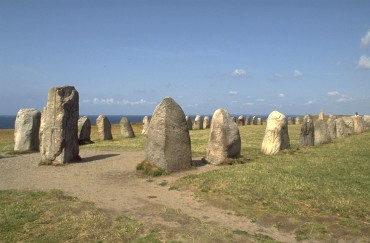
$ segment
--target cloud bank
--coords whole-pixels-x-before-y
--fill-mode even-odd
[[[370,28],[369,30],[361,39],[361,47],[365,48],[366,47],[370,46]]]
[[[366,56],[367,55],[362,55],[359,60],[358,62],[357,69],[368,70],[370,70],[370,57]]]

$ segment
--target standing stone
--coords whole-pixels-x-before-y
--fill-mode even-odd
[[[41,164],[51,164],[55,165],[62,164],[73,161],[80,160],[79,154],[78,133],[79,105],[79,95],[76,89],[71,86],[67,86],[63,87],[54,87],[49,90],[47,104],[42,111],[40,131],[40,144]]]
[[[190,116],[186,116],[185,119],[187,123],[188,128],[189,132],[191,130],[193,130],[193,124],[192,120]]]
[[[272,155],[276,154],[281,150],[290,148],[290,141],[288,133],[288,128],[286,116],[281,113],[277,111],[272,111],[267,119],[267,124],[261,150],[264,154]]]
[[[107,117],[103,115],[99,115],[97,119],[96,120],[96,124],[100,140],[111,140],[113,139],[111,131],[111,124],[108,118],[109,117]]]
[[[253,116],[251,120],[251,124],[250,122],[251,125],[256,125],[256,116]]]
[[[300,125],[301,123],[300,117],[296,117],[295,119],[295,123],[296,125]]]
[[[147,135],[149,127],[150,122],[150,118],[149,120],[148,116],[144,116],[143,121],[143,128],[141,134],[146,135]]]
[[[245,121],[243,116],[241,114],[238,118],[238,126],[244,126],[245,125]]]
[[[130,122],[129,121],[126,117],[122,117],[120,121],[120,129],[121,135],[125,138],[134,138],[135,136],[135,135]]]
[[[203,120],[203,129],[207,129],[210,128],[210,120],[209,116],[205,116]]]
[[[256,124],[258,125],[262,125],[262,118],[257,118],[257,120]]]
[[[168,172],[176,171],[190,167],[192,159],[191,156],[191,144],[189,132],[183,110],[172,98],[166,97],[155,109],[149,126],[145,151],[146,155],[146,161]]]
[[[320,120],[324,120],[324,113],[322,109],[321,108],[318,118]]]
[[[236,123],[237,123],[237,118],[236,117],[232,117],[233,122]]]
[[[251,118],[247,117],[245,119],[245,125],[250,125],[250,119]]]
[[[299,146],[302,147],[310,146],[314,146],[314,127],[313,120],[311,115],[305,115],[303,119],[303,122],[301,126],[299,142]]]
[[[336,117],[333,115],[329,115],[329,117],[327,121],[327,125],[331,139],[336,139]]]
[[[351,117],[353,121],[354,133],[363,133],[365,130],[365,126],[364,121],[362,116],[356,115]]]
[[[354,133],[354,123],[352,118],[350,117],[342,117],[343,120],[345,124],[348,136],[349,135],[350,135]]]
[[[238,126],[233,122],[231,117],[227,110],[223,109],[219,109],[214,112],[212,119],[211,126],[208,143],[208,147],[207,151],[206,160],[213,164],[218,165],[225,161],[226,158],[235,158],[240,156],[241,146],[241,141]]]
[[[294,125],[294,121],[292,117],[288,117],[287,119],[288,125]]]
[[[37,109],[30,108],[28,109],[20,109],[17,114],[15,122],[14,141],[15,142],[14,147],[14,151],[22,152],[31,151],[35,151],[39,150],[39,133],[41,114]]]
[[[195,117],[193,129],[196,130],[204,129],[203,128],[203,123],[201,118],[200,115],[196,115]]]
[[[370,116],[368,115],[364,115],[363,117],[365,128],[365,130],[369,130],[370,128]]]
[[[91,142],[91,136],[90,138],[91,132],[91,124],[90,119],[86,116],[82,116],[84,117],[80,117],[78,121],[78,138],[79,144],[90,144]]]
[[[339,138],[343,138],[348,136],[349,134],[348,128],[345,123],[343,119],[344,118],[338,118],[335,120],[336,126],[336,137]]]
[[[315,133],[314,135],[315,145],[330,143],[331,141],[331,137],[328,128],[327,124],[324,122],[325,121],[320,119],[316,121],[315,126]]]

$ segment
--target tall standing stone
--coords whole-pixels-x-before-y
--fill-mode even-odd
[[[244,126],[245,124],[245,120],[243,116],[244,115],[240,115],[238,118],[238,126]]]
[[[364,115],[363,117],[365,128],[365,130],[369,130],[370,128],[370,116],[368,115]]]
[[[353,121],[354,134],[355,133],[361,133],[365,131],[365,126],[364,121],[362,116],[356,115],[351,117]]]
[[[99,138],[102,140],[112,140],[113,138],[111,130],[111,124],[108,118],[109,117],[107,117],[103,115],[99,115],[96,120],[96,124],[98,132]]]
[[[131,138],[135,137],[135,134],[132,128],[131,124],[127,118],[128,117],[122,117],[120,121],[120,129],[121,135],[125,138]]]
[[[293,122],[297,125],[301,125],[301,121],[300,117],[296,117],[295,120],[295,122]]]
[[[190,116],[186,116],[185,118],[187,123],[188,128],[189,132],[191,130],[193,130],[193,124],[192,120]]]
[[[141,134],[146,135],[147,135],[149,127],[150,121],[150,120],[148,116],[144,116],[143,119],[143,128]]]
[[[336,137],[339,138],[344,138],[348,136],[349,134],[348,128],[345,123],[343,119],[344,118],[338,118],[335,120],[336,130]]]
[[[322,109],[321,108],[318,118],[320,120],[324,120],[324,113]]]
[[[183,110],[172,98],[166,97],[155,109],[149,126],[145,151],[146,155],[146,161],[168,172],[176,171],[191,167],[191,144],[189,132]]]
[[[336,137],[336,117],[333,115],[329,115],[329,117],[327,121],[327,125],[331,139],[336,139],[337,135]]]
[[[76,89],[71,86],[65,86],[63,87],[54,87],[49,90],[47,104],[44,108],[41,116],[40,137],[40,145],[41,163],[48,164],[62,164],[73,161],[80,160],[79,153],[78,134],[79,104],[79,95]]]
[[[223,109],[219,109],[214,112],[212,119],[210,132],[208,142],[208,147],[207,151],[206,160],[213,164],[219,165],[228,158],[234,158],[240,156],[241,146],[241,141],[238,127],[233,121],[230,115],[227,110]]]
[[[313,119],[311,115],[305,115],[303,119],[303,122],[301,126],[299,142],[299,146],[302,147],[310,146],[314,146],[314,126]]]
[[[256,125],[256,116],[253,116],[251,119],[250,125],[251,124],[252,125]]]
[[[257,118],[257,120],[256,124],[258,125],[262,125],[262,118]]]
[[[294,125],[294,119],[292,117],[288,117],[287,119],[288,125]]]
[[[346,127],[347,133],[349,135],[353,134],[354,132],[354,123],[352,118],[350,117],[342,117],[343,120]]]
[[[315,126],[315,133],[314,135],[315,145],[330,143],[331,141],[331,137],[328,128],[327,124],[324,122],[325,121],[320,119],[316,121]]]
[[[251,118],[247,117],[245,119],[245,125],[250,125],[250,119]]]
[[[288,128],[286,116],[281,113],[277,111],[272,111],[267,119],[267,124],[261,150],[264,154],[272,155],[276,154],[281,150],[290,148],[290,141],[288,133]]]
[[[84,117],[80,117],[78,121],[78,138],[79,144],[89,144],[91,143],[91,139],[90,134],[91,136],[91,123],[90,119],[86,116],[82,116]]]
[[[14,151],[24,152],[29,151],[35,151],[39,150],[39,133],[41,114],[37,109],[29,108],[31,109],[20,109],[17,114],[15,123],[14,140]]]
[[[200,115],[196,115],[195,117],[193,129],[196,130],[204,129],[203,128],[203,123]]]
[[[210,120],[209,116],[205,116],[203,120],[203,129],[207,129],[210,128]]]

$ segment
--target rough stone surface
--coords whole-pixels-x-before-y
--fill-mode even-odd
[[[294,119],[292,117],[288,117],[287,119],[288,125],[294,125]]]
[[[300,117],[296,117],[295,120],[295,122],[293,122],[297,125],[301,125],[301,121]]]
[[[368,115],[364,115],[363,117],[365,128],[365,130],[369,130],[370,128],[370,116]]]
[[[246,117],[245,120],[245,125],[250,125],[250,121],[251,122],[249,117]]]
[[[343,119],[344,118],[338,118],[335,120],[336,126],[336,137],[339,138],[344,138],[348,136],[349,134],[348,128],[345,123]]]
[[[92,142],[91,139],[90,134],[91,136],[91,122],[89,118],[85,116],[81,117],[80,117],[78,121],[78,138],[79,144],[89,144]]]
[[[349,135],[354,134],[354,123],[352,118],[350,117],[342,117],[343,120],[345,124],[348,136]]]
[[[219,109],[214,112],[212,119],[210,132],[208,142],[208,147],[207,151],[206,160],[212,164],[218,165],[225,161],[225,159],[230,158],[235,158],[240,156],[241,146],[241,142],[239,130],[237,126],[233,121],[230,115],[227,110],[223,109]]]
[[[267,124],[261,150],[264,154],[272,155],[276,154],[281,150],[290,148],[290,141],[288,133],[288,128],[286,116],[281,113],[277,111],[272,111],[267,119]]]
[[[210,128],[210,120],[209,116],[205,116],[203,120],[203,129],[207,129]]]
[[[193,124],[192,120],[190,116],[186,116],[185,118],[189,132],[191,130],[193,130]]]
[[[245,124],[245,120],[243,116],[241,114],[238,118],[237,124],[239,125],[237,126],[244,126]]]
[[[330,143],[331,141],[331,137],[329,132],[328,127],[324,120],[318,119],[315,123],[315,130],[314,135],[315,145]]]
[[[303,119],[303,122],[301,126],[299,142],[299,146],[302,147],[310,146],[314,146],[314,126],[313,119],[311,115],[305,115]]]
[[[356,115],[357,116],[352,116],[353,123],[354,133],[363,133],[365,130],[365,126],[364,121],[362,116]]]
[[[253,116],[250,123],[252,125],[256,125],[256,116]]]
[[[108,118],[109,117],[107,117],[103,115],[99,115],[96,120],[96,124],[100,140],[112,140],[113,138],[111,131],[111,124]]]
[[[258,125],[262,125],[262,118],[257,118],[257,120],[256,124]]]
[[[322,109],[321,108],[318,118],[320,120],[324,120],[324,113]]]
[[[47,104],[42,111],[40,131],[40,146],[41,162],[43,163],[55,165],[80,160],[79,154],[78,133],[79,105],[79,95],[76,89],[71,86],[66,86],[64,87],[54,87],[49,90]]]
[[[145,151],[146,155],[146,161],[168,172],[178,171],[187,168],[191,167],[191,144],[189,132],[184,113],[181,107],[171,98],[167,96],[155,109],[150,124]]]
[[[327,125],[331,139],[336,139],[336,117],[332,115],[329,115],[329,117],[327,121]]]
[[[149,127],[150,121],[149,117],[148,116],[144,116],[143,121],[143,128],[141,134],[146,135],[147,135]]]
[[[14,151],[24,152],[29,151],[35,151],[39,150],[39,133],[41,114],[37,109],[30,108],[28,109],[21,109],[18,111],[15,123],[14,140]]]
[[[195,119],[194,120],[193,130],[198,130],[203,129],[203,122],[200,115],[196,115]]]
[[[126,117],[122,117],[120,121],[120,129],[121,135],[125,138],[134,138],[135,136],[135,134],[132,128],[131,124],[127,118]]]

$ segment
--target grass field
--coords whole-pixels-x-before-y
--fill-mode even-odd
[[[292,148],[282,152],[275,156],[264,155],[260,152],[265,126],[248,126],[240,127],[242,142],[242,156],[239,160],[244,164],[237,164],[202,174],[187,176],[176,182],[175,186],[181,190],[193,190],[198,197],[208,200],[212,204],[235,211],[237,214],[247,216],[252,221],[267,226],[274,226],[283,231],[294,232],[297,240],[336,241],[340,239],[347,241],[358,240],[370,241],[370,132],[339,139],[329,144],[303,149],[298,149],[299,126],[289,126],[289,132]],[[140,134],[141,126],[136,124],[133,129],[138,137],[131,139],[122,138],[119,134],[119,125],[112,125],[114,141],[101,141],[97,139],[96,126],[92,130],[92,139],[96,143],[89,145],[85,145],[80,148],[90,148],[116,150],[142,150],[145,145],[145,137]],[[205,156],[209,130],[190,131],[193,157]],[[0,153],[12,151],[13,130],[0,130]],[[0,192],[14,202],[23,193],[10,192]],[[34,204],[35,218],[46,209]],[[126,236],[116,232],[118,237],[146,237],[135,233]],[[92,234],[89,239],[96,239],[93,233],[80,229],[87,235]],[[16,211],[6,216],[10,218],[18,217]],[[129,224],[137,225],[138,222],[128,221]],[[7,204],[1,203],[1,209]],[[18,234],[16,228],[12,234]],[[94,209],[86,209],[92,213]],[[111,222],[107,225],[116,225]],[[75,217],[81,218],[76,213]]]

